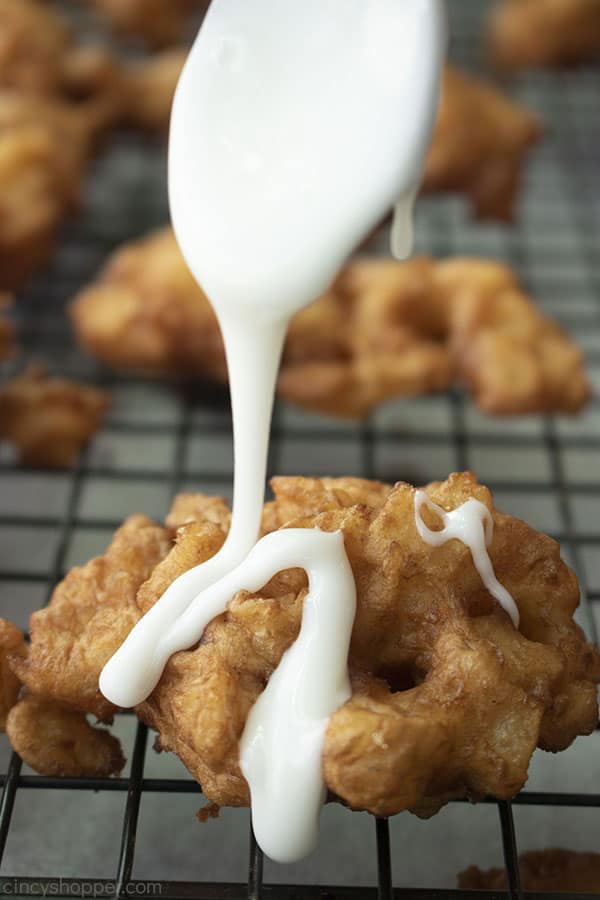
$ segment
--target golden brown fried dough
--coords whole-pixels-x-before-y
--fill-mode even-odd
[[[111,718],[115,708],[99,692],[98,681],[102,667],[120,645],[139,618],[136,597],[138,589],[169,550],[170,542],[165,531],[144,516],[134,515],[129,518],[116,533],[107,551],[82,567],[74,568],[56,588],[48,606],[32,614],[30,621],[31,643],[27,659],[13,661],[13,671],[32,693],[56,700],[82,711],[92,713],[105,722]]]
[[[76,114],[83,119],[96,120],[96,127],[105,126],[115,119],[123,101],[117,83],[122,81],[121,68],[109,52],[96,47],[76,45],[71,31],[60,15],[46,4],[32,0],[0,0],[0,92],[7,90],[23,96],[34,96],[54,101],[77,100]],[[109,98],[114,108],[110,117],[107,108]]]
[[[47,261],[52,251],[58,227],[65,215],[78,204],[83,166],[88,152],[89,130],[79,114],[62,102],[26,96],[5,91],[0,93],[0,289],[9,289],[19,286],[32,271]]]
[[[495,262],[461,259],[438,262],[419,258],[403,265],[382,259],[359,259],[349,264],[326,295],[293,318],[286,345],[279,383],[279,395],[308,409],[358,418],[390,398],[449,389],[456,382],[465,386],[481,410],[500,415],[555,411],[575,413],[583,407],[590,393],[580,352],[559,327],[540,313],[507,267]],[[153,373],[202,373],[224,381],[226,373],[221,337],[211,306],[190,275],[170,230],[163,230],[117,251],[100,277],[73,302],[71,314],[79,340],[95,356],[110,365]]]
[[[590,733],[597,721],[596,681],[600,680],[600,657],[571,618],[579,600],[575,574],[561,561],[559,545],[519,521],[495,511],[489,491],[467,473],[427,487],[428,496],[448,510],[475,496],[491,510],[495,535],[489,552],[498,578],[514,596],[522,616],[519,632],[489,595],[473,565],[469,549],[456,540],[436,549],[420,540],[414,522],[414,489],[402,483],[393,488],[352,479],[274,479],[275,500],[264,517],[271,527],[318,527],[325,531],[342,530],[359,592],[350,656],[353,697],[331,717],[322,761],[328,788],[350,806],[387,816],[408,808],[429,816],[452,797],[513,796],[525,782],[529,761],[536,745],[553,751],[565,748],[579,733]],[[247,805],[249,792],[238,768],[238,744],[249,711],[299,629],[307,578],[300,569],[279,573],[256,595],[241,590],[230,602],[226,613],[211,622],[198,646],[173,655],[155,691],[138,710],[140,717],[159,732],[159,746],[178,753],[211,801],[220,805]],[[218,551],[226,532],[211,516],[180,527],[174,548],[141,588],[137,600],[145,612],[177,575]],[[191,497],[177,502],[189,517],[193,504]],[[199,513],[211,506],[201,497],[195,506]]]
[[[93,727],[88,723],[84,714],[42,697],[27,693],[12,709],[8,716],[7,732],[13,748],[29,766],[39,773],[48,776],[77,777],[100,777],[118,774],[125,764],[120,742],[105,729]]]
[[[494,63],[503,69],[512,70],[534,67],[547,67],[571,65],[591,59],[600,54],[600,5],[597,0],[502,0],[492,14],[490,25],[491,50]]]
[[[226,371],[221,338],[213,311],[186,266],[170,229],[163,229],[142,240],[126,245],[112,256],[97,281],[82,292],[71,307],[71,313],[79,339],[93,355],[118,368],[131,368],[149,373],[212,372],[219,368],[224,378]]]
[[[522,616],[519,632],[486,590],[472,562],[469,549],[456,540],[434,549],[419,538],[414,521],[414,489],[404,483],[393,487],[354,479],[274,479],[275,500],[264,508],[264,531],[282,527],[318,527],[325,531],[342,530],[357,586],[358,604],[349,661],[354,696],[331,717],[322,761],[328,788],[350,806],[387,816],[406,808],[429,816],[452,797],[511,796],[523,785],[535,745],[555,752],[594,728],[598,714],[595,682],[600,680],[600,657],[571,618],[579,600],[575,575],[561,560],[557,543],[494,509],[490,492],[467,473],[427,487],[430,498],[450,510],[474,496],[490,509],[495,525],[490,554],[498,578],[514,596]],[[225,505],[218,499],[183,494],[176,501],[170,517],[171,530],[181,522],[172,550],[168,533],[139,515],[127,521],[104,556],[71,573],[57,589],[49,607],[32,616],[29,659],[13,661],[13,670],[30,690],[108,719],[115,709],[98,693],[98,678],[104,664],[133,626],[178,575],[212,556],[224,542],[229,523]],[[211,622],[199,644],[172,657],[156,689],[136,712],[159,733],[159,747],[175,751],[202,785],[207,798],[218,805],[247,805],[248,789],[238,767],[238,746],[248,712],[298,632],[307,583],[301,569],[279,572],[255,595],[242,590],[230,600],[226,613]]]
[[[7,715],[16,702],[21,688],[20,682],[13,672],[9,661],[10,657],[23,657],[27,653],[23,634],[15,625],[4,619],[0,618],[0,731],[5,731]]]
[[[76,44],[70,31],[54,10],[34,0],[0,0],[0,290],[20,287],[31,273],[46,263],[52,254],[59,224],[79,203],[84,168],[98,140],[108,128],[121,123],[161,128],[168,117],[169,102],[164,98],[163,80],[171,79],[169,59],[141,64],[124,64],[104,48]]]
[[[535,892],[589,893],[600,893],[600,854],[578,852],[560,849],[545,849],[547,850],[525,852],[519,859],[523,890]],[[486,890],[506,890],[506,874],[504,869],[493,869],[483,872],[475,866],[471,867],[459,875],[458,881],[460,889]]]
[[[6,382],[0,390],[0,438],[8,441],[16,447],[22,464],[57,468],[69,466],[75,459],[81,449],[100,427],[103,417],[110,405],[110,398],[106,393],[98,389],[65,379],[48,376],[42,367],[30,366],[23,374]]]
[[[50,7],[32,0],[0,0],[0,87],[41,95],[57,93],[61,86],[63,60],[70,46],[71,38],[66,22]]]
[[[469,197],[475,213],[478,217],[508,221],[512,219],[520,185],[522,171],[529,152],[542,135],[542,129],[538,118],[524,106],[511,99],[497,88],[470,76],[449,65],[444,74],[441,105],[432,145],[426,162],[424,189],[432,191],[462,191]]]
[[[175,43],[183,37],[190,10],[208,5],[208,0],[84,0],[109,20],[115,31],[123,35],[140,38],[152,46],[159,47]]]

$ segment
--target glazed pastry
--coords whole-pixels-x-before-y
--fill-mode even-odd
[[[64,57],[71,45],[71,35],[66,22],[51,8],[34,0],[3,0],[0,4],[0,88],[46,96],[56,94],[61,89]]]
[[[361,417],[381,403],[395,397],[446,390],[456,383],[464,385],[481,410],[500,415],[553,411],[578,412],[590,394],[580,351],[559,328],[538,311],[506,266],[490,261],[460,259],[437,262],[424,258],[401,264],[381,259],[358,259],[344,269],[328,293],[293,319],[288,337],[279,382],[279,395],[306,408],[342,416]],[[97,281],[81,293],[70,309],[79,340],[95,357],[116,368],[163,374],[200,373],[224,380],[226,372],[222,343],[213,310],[189,273],[170,230],[163,230],[117,251]]]
[[[556,752],[595,727],[598,713],[596,683],[600,678],[600,657],[572,619],[578,600],[577,582],[554,541],[495,509],[490,492],[467,473],[427,486],[427,496],[448,512],[473,499],[486,506],[493,520],[493,539],[488,550],[497,577],[516,601],[521,618],[519,630],[486,589],[469,550],[460,540],[433,547],[417,533],[414,489],[405,483],[392,486],[355,479],[278,478],[273,481],[275,500],[264,507],[263,530],[316,527],[326,532],[341,530],[357,587],[357,606],[349,658],[353,696],[331,716],[323,750],[323,770],[328,789],[349,806],[385,816],[407,809],[428,817],[452,798],[511,797],[523,786],[535,746]],[[229,511],[224,501],[191,495],[177,501],[164,530],[141,515],[130,518],[118,532],[106,554],[69,573],[46,608],[32,615],[30,655],[13,661],[13,670],[30,692],[107,720],[116,710],[97,690],[100,673],[127,633],[178,575],[216,554],[229,528]],[[238,765],[238,745],[248,713],[298,632],[307,582],[302,569],[281,571],[255,594],[242,590],[230,599],[226,613],[211,621],[199,643],[172,656],[155,690],[137,710],[139,717],[159,732],[159,747],[175,751],[202,786],[207,798],[218,805],[247,805],[248,789]],[[435,527],[435,516],[427,512],[429,526]]]

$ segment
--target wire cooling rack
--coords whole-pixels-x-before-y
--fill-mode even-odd
[[[90,174],[85,214],[66,228],[56,263],[18,298],[17,315],[23,351],[46,359],[55,371],[97,382],[113,392],[114,409],[105,428],[68,474],[19,469],[5,449],[0,454],[0,605],[5,614],[25,625],[28,612],[47,601],[55,584],[70,567],[101,551],[123,516],[135,510],[162,517],[177,489],[196,489],[228,495],[231,487],[231,425],[225,393],[204,385],[181,386],[116,377],[80,354],[74,347],[64,311],[65,302],[88,280],[115,245],[167,220],[163,149],[133,135],[119,134]],[[479,414],[460,393],[388,404],[363,425],[347,425],[278,405],[273,426],[269,473],[348,474],[422,482],[470,467],[494,490],[497,504],[556,537],[579,576],[583,597],[579,621],[595,640],[594,609],[600,609],[600,404],[596,395],[587,412],[577,419],[533,418],[493,421]],[[544,310],[558,319],[584,347],[594,385],[600,385],[600,200],[597,149],[600,144],[600,71],[592,66],[570,74],[531,73],[508,87],[542,114],[550,130],[529,171],[517,226],[474,225],[459,198],[428,198],[422,201],[417,229],[418,249],[438,255],[466,253],[504,259],[514,266]],[[95,894],[209,900],[320,898],[326,900],[410,898],[455,900],[474,895],[452,889],[452,879],[436,887],[392,887],[406,884],[407,855],[392,849],[389,822],[373,819],[374,847],[362,846],[358,865],[373,870],[372,886],[284,885],[263,876],[263,859],[250,831],[247,877],[231,883],[204,883],[201,870],[193,880],[149,879],[135,868],[141,803],[165,794],[164,804],[151,807],[164,816],[177,795],[200,795],[200,788],[183,773],[154,776],[146,728],[129,717],[130,761],[126,776],[113,779],[56,779],[28,773],[18,756],[7,752],[0,812],[1,894],[80,896],[84,890],[74,877],[58,879],[72,867],[40,869],[39,850],[70,814],[62,856],[64,865],[79,845],[96,841],[91,801],[94,792],[118,794],[123,800],[110,827],[117,835],[104,877],[93,879]],[[572,808],[583,819],[586,810],[597,816],[590,835],[600,835],[600,795],[589,778],[584,792],[566,782],[551,790],[526,790],[511,803],[496,803],[496,832],[507,872],[508,892],[481,892],[480,897],[521,897],[517,859],[519,836],[512,808],[532,807],[556,819]],[[476,69],[481,62],[480,28],[486,5],[477,0],[456,0],[453,8],[453,58]],[[33,826],[34,797],[56,797],[53,816],[45,813],[27,862],[12,849]],[[446,834],[436,849],[424,842],[416,867],[434,869],[452,835]],[[477,825],[473,825],[472,848],[464,863],[478,862]],[[179,837],[166,828],[161,840],[165,846]],[[591,765],[591,748],[578,769]],[[238,875],[241,863],[237,859],[230,869]]]

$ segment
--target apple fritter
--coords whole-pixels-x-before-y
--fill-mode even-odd
[[[489,551],[497,576],[514,597],[522,617],[519,631],[483,586],[467,547],[457,540],[435,548],[420,539],[414,519],[414,489],[406,484],[391,486],[349,478],[329,479],[278,478],[273,481],[275,500],[265,507],[263,530],[292,527],[342,531],[357,587],[358,603],[349,658],[353,695],[331,718],[322,755],[327,788],[349,806],[387,816],[405,809],[430,816],[452,797],[512,796],[522,787],[535,746],[556,752],[595,727],[598,713],[596,683],[600,678],[600,657],[572,619],[579,599],[575,575],[562,561],[557,543],[494,508],[490,492],[467,473],[427,487],[432,500],[450,511],[473,497],[488,506],[494,520],[494,535]],[[176,499],[167,532],[140,516],[127,521],[104,556],[66,576],[47,609],[33,614],[29,659],[13,661],[14,671],[30,690],[108,719],[114,710],[98,693],[98,679],[103,665],[141,615],[150,608],[176,576],[215,554],[224,541],[229,524],[226,506],[218,499],[185,495]],[[242,590],[230,599],[226,613],[212,620],[199,644],[172,656],[155,690],[136,713],[159,733],[158,747],[176,751],[213,804],[247,805],[249,791],[238,767],[238,747],[248,713],[299,630],[307,582],[302,569],[279,572],[255,595]]]
[[[590,395],[581,352],[561,329],[537,309],[508,267],[492,261],[457,259],[438,262],[423,258],[400,264],[379,258],[351,261],[327,293],[291,321],[279,381],[279,396],[309,409],[349,417],[361,417],[391,398],[446,390],[455,384],[464,386],[482,410],[499,416],[542,412],[579,412]],[[113,367],[162,374],[201,374],[225,381],[226,367],[220,332],[212,308],[188,271],[171,231],[164,229],[118,250],[95,283],[82,291],[70,308],[78,339],[94,356]]]
[[[139,618],[136,596],[138,590],[171,547],[166,531],[140,514],[128,518],[116,533],[107,551],[84,566],[72,569],[63,581],[56,587],[48,606],[32,614],[30,621],[31,644],[27,658],[13,661],[13,671],[32,694],[56,700],[77,710],[93,713],[100,721],[109,721],[115,710],[99,691],[98,680],[101,669],[122,642]]]
[[[532,892],[560,892],[565,894],[578,893],[600,893],[600,854],[579,852],[555,848],[536,851],[530,851],[521,855],[519,861],[523,889]],[[458,881],[460,889],[487,890],[504,890],[507,886],[505,869],[480,870],[474,865],[459,875]]]
[[[600,5],[597,0],[501,0],[492,13],[489,31],[492,57],[495,64],[504,70],[516,70],[535,67],[552,67],[569,66],[595,58],[600,54]]]
[[[331,719],[324,750],[324,772],[329,789],[350,806],[385,816],[409,808],[421,815],[430,815],[451,797],[513,796],[525,782],[529,760],[536,745],[554,751],[565,748],[579,732],[589,733],[597,722],[596,680],[600,679],[600,657],[571,618],[578,602],[577,580],[561,559],[559,545],[520,522],[495,510],[489,492],[468,474],[426,488],[433,501],[450,510],[474,496],[489,507],[494,518],[494,540],[489,551],[498,577],[516,599],[523,620],[519,632],[487,593],[473,565],[468,549],[456,541],[435,549],[420,540],[414,523],[414,488],[401,484],[391,489],[352,480],[275,479],[275,500],[266,518],[271,527],[312,527],[343,531],[358,590],[358,605],[350,656],[353,696]],[[199,645],[172,657],[157,688],[137,713],[160,733],[160,746],[177,752],[213,802],[223,805],[247,804],[249,792],[238,768],[238,743],[249,710],[298,631],[307,578],[300,570],[280,573],[255,596],[242,591],[231,599],[227,612],[210,623]],[[203,518],[180,528],[174,548],[137,595],[142,611],[148,608],[178,573],[215,552],[226,533],[214,521]]]
[[[424,188],[430,191],[463,192],[470,200],[476,217],[506,221],[512,220],[520,189],[523,169],[530,151],[542,136],[542,127],[538,118],[526,107],[512,99],[496,87],[466,74],[453,66],[447,66],[444,74],[441,103],[432,145],[426,162]]]
[[[107,104],[109,99],[114,107],[112,119],[116,116],[122,103],[121,92],[117,90],[117,82],[122,80],[121,66],[109,51],[96,45],[80,43],[66,21],[54,8],[37,0],[3,0],[0,4],[0,93],[7,91],[26,97],[36,97],[54,101],[76,101],[76,112],[83,118],[98,118],[98,126],[109,124]]]
[[[90,130],[87,122],[78,112],[62,101],[25,95],[8,91],[0,91],[0,291],[19,287],[34,270],[47,262],[53,250],[58,229],[66,214],[74,209],[79,201],[83,169],[89,150]]]
[[[118,774],[125,764],[120,742],[104,728],[95,727],[89,724],[84,713],[71,709],[51,700],[28,693],[10,711],[7,722],[7,733],[14,749],[31,768],[44,775],[66,777],[100,777]]]
[[[66,379],[48,376],[43,367],[32,365],[21,375],[8,380],[0,389],[0,440],[6,440],[16,447],[21,463],[28,465],[55,468],[66,467],[73,463],[81,449],[97,431],[110,404],[109,396],[104,391]]]
[[[71,35],[66,21],[47,5],[31,0],[3,0],[0,4],[0,89],[13,89],[23,92],[48,96],[57,93],[61,88],[63,60],[71,45]]]

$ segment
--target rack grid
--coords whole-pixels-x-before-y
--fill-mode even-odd
[[[232,473],[229,454],[231,426],[225,391],[206,385],[151,384],[105,371],[75,349],[65,314],[65,303],[94,272],[113,246],[167,220],[163,150],[132,134],[120,134],[91,171],[86,213],[66,228],[55,266],[30,285],[18,300],[17,319],[24,353],[47,359],[54,371],[86,378],[106,387],[115,396],[115,408],[103,431],[67,475],[20,469],[6,453],[0,455],[0,542],[11,533],[17,541],[37,541],[40,549],[36,554],[0,553],[0,601],[14,591],[46,601],[68,567],[84,558],[89,543],[101,545],[126,513],[138,508],[160,517],[176,490],[193,487],[216,493],[228,492]],[[460,392],[391,404],[360,425],[335,422],[277,405],[273,426],[269,472],[356,474],[369,478],[428,480],[471,466],[495,492],[498,505],[517,514],[526,507],[535,524],[561,541],[567,559],[577,570],[583,597],[580,622],[596,640],[594,615],[600,608],[600,403],[597,395],[579,419],[535,418],[495,421],[484,418]],[[547,312],[555,316],[585,347],[591,378],[600,385],[600,255],[597,249],[600,220],[600,168],[595,157],[600,141],[600,70],[594,66],[567,73],[531,73],[507,85],[549,122],[549,132],[529,170],[518,220],[512,228],[473,223],[459,198],[424,198],[416,231],[419,249],[439,255],[465,253],[502,258],[514,267]],[[511,804],[489,800],[496,805],[508,882],[508,891],[473,894],[451,889],[394,888],[388,821],[374,820],[378,883],[371,888],[273,885],[263,884],[263,858],[250,829],[247,883],[241,884],[160,882],[160,897],[210,900],[319,898],[329,900],[409,898],[452,900],[472,896],[522,898],[517,861],[517,837]],[[144,776],[148,733],[137,723],[128,777],[109,779],[57,779],[22,773],[22,762],[14,752],[0,781],[0,859],[7,843],[16,796],[34,791],[65,790],[80,792],[83,805],[88,791],[119,792],[126,795],[114,885],[106,879],[94,880],[106,896],[140,894],[146,883],[133,876],[140,801],[147,794],[200,793],[200,787],[188,779]],[[476,69],[481,65],[481,25],[486,6],[477,0],[459,0],[452,6],[453,58]],[[559,808],[600,808],[600,788],[598,793],[523,791],[513,804]],[[60,871],[41,877],[17,877],[22,886],[47,885]],[[0,876],[0,893],[11,878],[8,872]],[[72,880],[62,879],[67,896]]]

